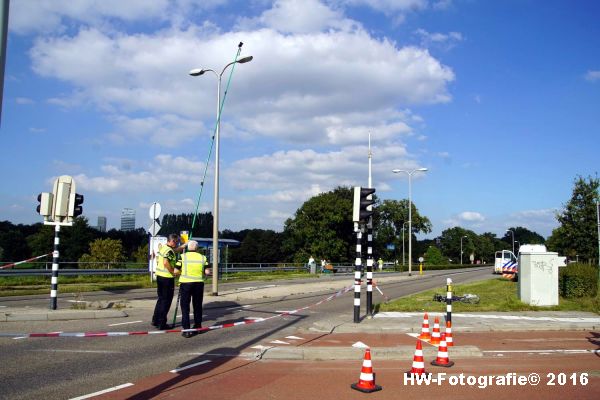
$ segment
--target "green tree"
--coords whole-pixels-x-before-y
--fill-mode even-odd
[[[147,263],[149,254],[148,253],[148,243],[145,244],[141,246],[140,246],[134,251],[133,256],[133,260],[137,263]]]
[[[597,176],[595,178],[590,176],[586,180],[579,175],[574,181],[574,185],[571,199],[564,205],[562,211],[557,213],[556,217],[560,225],[557,229],[553,230],[552,234],[548,241],[549,250],[556,251],[573,259],[578,255],[580,260],[587,260],[592,262],[598,258],[597,235],[596,204],[600,199],[599,191],[600,181]]]
[[[374,228],[376,232],[375,253],[383,256],[384,259],[392,259],[394,256],[394,252],[386,249],[387,244],[394,244],[396,249],[402,249],[402,228],[405,227],[405,242],[408,243],[408,199],[402,200],[385,200],[375,208],[374,219]],[[420,215],[414,202],[411,202],[412,207],[412,221],[411,225],[413,237],[413,243],[415,243],[415,235],[419,233],[430,233],[433,226],[427,217]],[[413,252],[413,257],[417,254]]]
[[[320,194],[306,201],[296,212],[293,218],[288,219],[285,223],[283,237],[283,249],[296,262],[306,262],[311,255],[317,259],[324,258],[333,262],[347,262],[354,259],[355,253],[355,247],[351,244],[355,242],[352,218],[352,202],[353,190],[348,187],[338,187],[332,191]]]
[[[447,259],[443,256],[441,251],[435,246],[430,245],[425,253],[424,258],[427,265],[440,265],[447,264]]]
[[[100,236],[100,232],[97,231],[89,226],[87,218],[81,216],[74,219],[72,226],[61,228],[59,236],[60,240],[59,250],[60,252],[60,262],[76,262],[85,253],[89,251],[89,246],[92,241]]]
[[[544,244],[545,242],[544,237],[537,233],[526,228],[518,226],[519,227],[512,227],[507,230],[501,240],[509,246],[505,249],[512,249],[513,233],[514,233],[514,238],[515,242],[515,256],[518,251],[519,245],[530,244]],[[512,233],[508,231],[510,231],[514,232]]]
[[[462,239],[462,259],[464,265],[470,262],[469,257],[472,253],[478,260],[482,256],[481,251],[476,250],[476,245],[479,239],[478,235],[474,232],[460,227],[454,227],[443,231],[440,237],[440,244],[442,252],[452,260],[452,263],[460,263],[461,259],[461,237]]]
[[[179,234],[182,231],[190,231],[190,236],[199,237],[212,237],[212,233],[213,217],[211,212],[205,213],[198,213],[194,221],[194,213],[171,214],[165,214],[162,219],[160,234],[164,236],[173,233]],[[192,231],[192,226],[194,227]]]
[[[283,234],[271,230],[253,229],[248,231],[241,243],[240,248],[232,249],[230,260],[232,262],[275,263],[283,260],[281,249],[283,238]]]
[[[90,253],[83,254],[79,260],[80,264],[80,268],[89,268],[91,269],[105,266],[109,268],[114,267],[116,263],[122,263],[125,259],[122,243],[118,240],[108,239],[96,239],[89,245]]]
[[[54,226],[44,225],[40,223],[35,225],[39,226],[38,227],[38,231],[28,236],[26,239],[27,244],[30,249],[33,256],[39,256],[37,255],[47,254],[53,251],[54,245]]]

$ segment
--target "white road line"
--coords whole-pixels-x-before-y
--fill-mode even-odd
[[[67,300],[68,302],[77,303],[87,303],[87,301],[71,300]]]
[[[130,324],[139,323],[144,322],[141,320],[137,321],[126,322],[120,323],[110,324],[107,326],[114,326]]]
[[[0,308],[7,308],[7,306],[0,306]]]
[[[362,342],[359,341],[355,343],[352,346],[352,347],[357,348],[369,348],[369,346]]]
[[[286,344],[286,345],[290,343],[288,343],[283,341],[277,340],[275,340],[268,343],[275,344]]]
[[[86,399],[97,396],[103,394],[118,390],[131,386],[133,386],[133,383],[128,383],[110,388],[104,390],[81,396],[70,399],[71,400],[81,400]]]
[[[27,337],[29,336],[22,336],[20,337],[15,337],[12,339],[16,340],[29,338]]]
[[[53,352],[74,353],[89,353],[110,354],[118,354],[122,353],[121,351],[101,350],[80,350],[60,349],[38,349],[34,350],[30,350],[28,351],[35,352]]]
[[[244,319],[249,320],[261,320],[264,318],[262,317],[244,317]]]
[[[293,340],[303,340],[305,339],[295,336],[287,336],[284,338],[288,339]]]
[[[169,371],[172,373],[177,373],[191,368],[211,362],[210,360],[203,360],[203,361],[189,365],[185,366],[186,367],[177,368],[173,370]]]
[[[589,349],[591,350],[583,349],[553,349],[549,350],[508,350],[486,351],[482,351],[482,353],[531,353],[547,354],[554,353],[577,354],[593,353],[600,354],[600,350],[596,349]]]

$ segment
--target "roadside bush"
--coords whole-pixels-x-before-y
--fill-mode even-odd
[[[595,297],[598,291],[598,272],[597,268],[591,265],[583,264],[571,264],[567,266],[559,269],[559,291],[561,296],[567,298]]]

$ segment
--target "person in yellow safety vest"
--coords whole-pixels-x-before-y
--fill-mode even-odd
[[[181,295],[180,302],[182,314],[182,329],[183,327],[182,337],[189,338],[196,335],[199,331],[184,331],[190,329],[190,300],[193,306],[194,320],[193,329],[198,329],[202,327],[202,308],[204,289],[204,279],[205,273],[210,276],[210,269],[205,269],[207,262],[206,257],[198,252],[198,243],[195,241],[189,241],[187,246],[188,252],[182,254],[181,261],[181,274],[179,279],[180,285],[179,291]]]
[[[170,234],[167,240],[167,244],[160,247],[158,255],[156,270],[157,288],[157,294],[158,298],[156,303],[152,320],[152,325],[161,330],[173,329],[171,325],[167,325],[167,315],[172,303],[174,293],[175,281],[174,277],[180,273],[175,270],[177,258],[176,252],[181,252],[186,245],[178,247],[179,239],[179,235],[175,234]]]
[[[380,259],[379,257],[378,262],[379,271],[382,271],[384,262],[383,261],[381,257]]]

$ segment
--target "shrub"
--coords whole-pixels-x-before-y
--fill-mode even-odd
[[[566,267],[560,268],[559,273],[559,291],[561,296],[567,298],[592,297],[596,296],[598,289],[598,272],[597,268],[591,265],[583,264],[571,264]]]

